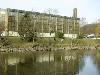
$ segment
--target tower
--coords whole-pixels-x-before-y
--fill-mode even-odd
[[[77,18],[77,8],[74,8],[73,11],[73,17],[76,18]]]

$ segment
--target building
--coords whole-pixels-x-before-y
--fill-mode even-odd
[[[4,22],[1,24],[5,26],[5,29],[2,34],[4,36],[19,36],[18,33],[18,26],[21,21],[21,17],[27,12],[30,12],[32,18],[33,24],[34,27],[38,35],[38,37],[55,37],[55,32],[60,32],[64,33],[64,37],[67,37],[76,38],[80,31],[80,18],[77,18],[77,8],[73,9],[73,16],[71,17],[57,15],[42,13],[29,11],[21,10],[6,8],[8,9],[0,9],[0,22]]]

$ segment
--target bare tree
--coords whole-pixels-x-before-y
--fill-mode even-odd
[[[83,36],[85,34],[84,30],[85,32],[85,26],[88,25],[88,21],[87,23],[86,18],[82,17],[80,20],[80,32]]]
[[[49,30],[50,34],[50,36],[52,32],[56,32],[55,31],[56,26],[54,26],[53,19],[50,17],[53,15],[57,15],[58,11],[59,10],[55,9],[48,8],[48,9],[43,12],[49,14],[48,22],[47,22],[49,26]]]
[[[5,28],[4,24],[5,23],[1,21],[0,24],[0,36],[2,34]]]
[[[95,20],[97,21],[94,23],[99,24],[100,24],[100,19],[97,19],[99,20]]]
[[[49,8],[43,12],[49,14],[54,14],[55,15],[59,13],[57,9],[53,9]]]
[[[86,18],[82,17],[80,20],[80,23],[81,27],[82,27],[87,24]]]
[[[94,35],[99,36],[99,34],[100,30],[99,32],[100,28],[99,29],[100,26],[100,19],[99,19],[94,22],[90,24],[85,23],[86,21],[86,19],[82,18],[81,21],[81,32],[84,34],[96,34]]]
[[[95,25],[96,25],[95,29],[95,33],[96,37],[100,37],[100,19],[98,19],[97,21],[96,19]]]

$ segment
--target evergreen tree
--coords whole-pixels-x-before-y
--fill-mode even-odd
[[[33,26],[34,26],[32,21],[31,14],[27,12],[26,11],[25,15],[22,16],[20,23],[18,27],[18,31],[21,38],[28,41],[32,41],[34,35],[34,31],[33,28],[34,30]]]

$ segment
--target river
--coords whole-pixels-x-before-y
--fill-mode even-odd
[[[98,50],[85,50],[83,51],[74,50],[70,51],[39,51],[28,53],[30,52],[18,53],[0,53],[0,75],[100,75],[100,51]]]

